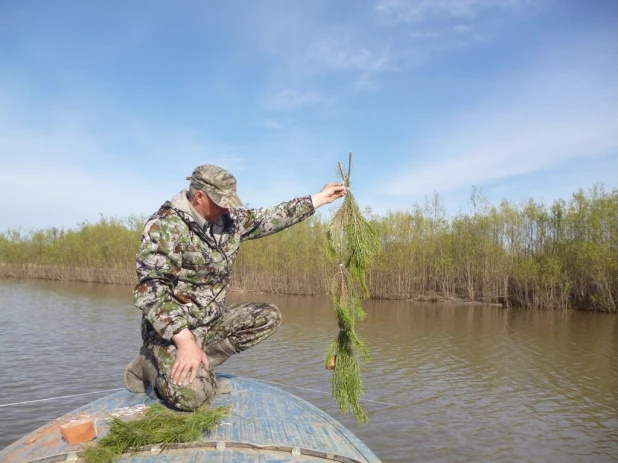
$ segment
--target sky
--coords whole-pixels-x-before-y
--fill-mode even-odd
[[[521,205],[531,198],[547,204],[602,182],[607,189],[618,188],[618,3],[614,0],[396,0],[226,1],[180,0],[176,2],[149,0],[90,2],[75,0],[36,1],[4,0],[0,4],[0,216],[0,232],[10,229],[70,228],[105,217],[149,215],[189,183],[184,179],[200,164],[218,164],[237,176],[239,197],[250,207],[263,207],[319,191],[325,183],[337,181],[337,163],[353,152],[352,189],[359,203],[378,214],[409,209],[438,193],[449,215],[468,210],[472,187],[479,189],[492,205],[505,199]]]

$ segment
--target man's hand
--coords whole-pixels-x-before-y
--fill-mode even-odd
[[[172,381],[173,385],[183,385],[188,375],[189,379],[189,384],[193,382],[197,374],[201,362],[206,370],[210,367],[206,355],[199,346],[190,330],[186,328],[173,336],[172,339],[175,344],[177,349],[175,362],[171,371]]]
[[[342,183],[331,183],[325,185],[321,191],[311,196],[312,202],[315,209],[323,205],[328,204],[339,198],[343,197],[347,194],[347,190]]]

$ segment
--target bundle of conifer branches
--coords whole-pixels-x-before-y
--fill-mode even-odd
[[[368,418],[359,402],[359,397],[365,394],[360,373],[360,361],[369,361],[370,357],[369,352],[355,332],[355,321],[364,319],[365,315],[360,300],[369,296],[366,278],[372,259],[380,252],[380,239],[363,215],[350,190],[350,178],[352,159],[350,152],[347,174],[339,162],[340,174],[343,182],[348,191],[339,210],[335,213],[327,231],[327,242],[329,254],[339,263],[338,271],[333,280],[330,293],[336,314],[340,332],[328,349],[325,361],[326,367],[333,369],[332,384],[333,398],[339,402],[341,411],[347,413],[351,408],[358,422],[367,422]]]
[[[220,407],[214,408],[204,407],[189,413],[172,411],[160,404],[154,404],[148,408],[144,417],[136,420],[123,421],[115,417],[109,420],[109,432],[93,446],[87,447],[84,452],[84,458],[87,463],[108,463],[116,461],[125,451],[136,452],[142,447],[150,445],[159,445],[163,448],[176,444],[197,441],[201,439],[203,432],[212,430],[219,424],[228,411],[228,407]]]

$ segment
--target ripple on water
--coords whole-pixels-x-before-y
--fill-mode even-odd
[[[350,415],[342,415],[330,396],[331,374],[323,365],[326,348],[338,332],[329,299],[257,295],[231,295],[229,300],[271,300],[281,308],[284,321],[277,333],[269,341],[230,360],[220,370],[275,383],[319,407],[353,430],[385,462],[563,462],[612,462],[618,453],[618,382],[616,317],[593,314],[535,313],[497,308],[379,301],[366,302],[367,321],[359,324],[359,333],[372,353],[373,361],[362,368],[367,400],[362,403],[371,420],[368,425],[358,426]],[[130,288],[103,286],[10,281],[0,281],[0,309],[7,321],[0,326],[0,404],[121,387],[123,368],[139,349],[139,312],[131,305]],[[95,399],[94,395],[0,409],[0,448],[44,423]]]

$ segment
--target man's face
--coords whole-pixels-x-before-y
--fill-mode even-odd
[[[224,215],[229,213],[229,209],[218,206],[205,192],[201,191],[197,191],[192,206],[209,222],[215,222]]]
[[[215,221],[217,220],[224,215],[229,214],[229,209],[225,208],[223,208],[219,206],[207,196],[208,200],[210,203],[209,205],[211,217],[215,217],[217,218],[212,220],[206,219],[210,221]]]

